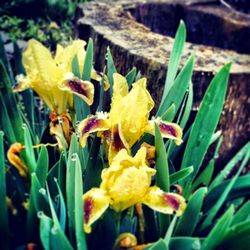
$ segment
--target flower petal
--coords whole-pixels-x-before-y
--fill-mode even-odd
[[[65,91],[67,91],[73,94],[75,94],[82,98],[88,105],[91,105],[93,103],[94,93],[94,87],[92,83],[88,81],[84,81],[76,77],[74,77],[72,73],[68,73],[65,78],[66,78],[63,82],[59,87],[61,89]]]
[[[90,233],[91,231],[91,226],[105,211],[108,207],[110,202],[109,198],[102,189],[97,188],[93,188],[83,195],[83,200],[84,206],[83,204],[84,212],[84,229],[86,233]]]
[[[109,129],[110,128],[107,116],[104,114],[99,113],[95,116],[90,116],[82,121],[81,122],[78,127],[78,131],[80,135],[80,142],[82,147],[84,147],[86,143],[86,141],[90,134],[96,132],[101,131],[105,131]]]
[[[16,76],[16,83],[13,88],[14,93],[15,92],[19,92],[31,87],[31,81],[29,77],[27,76],[22,75],[24,74],[20,74]]]
[[[166,193],[156,186],[154,186],[149,189],[147,194],[144,198],[142,202],[143,203],[155,210],[162,213],[167,214],[173,214],[175,211],[178,216],[182,214],[186,207],[186,203],[184,198],[181,196],[177,194],[171,193]]]
[[[121,149],[127,149],[128,153],[129,151],[129,146],[124,137],[121,130],[120,124],[116,124],[112,126],[111,137],[109,149],[109,153],[108,157],[109,163],[111,163],[113,159]]]
[[[154,135],[154,123],[156,123],[158,125],[163,138],[173,139],[175,141],[176,145],[180,145],[182,142],[182,134],[183,134],[182,130],[178,124],[163,121],[159,118],[157,118],[149,121],[147,126],[146,127],[145,132],[149,133],[153,135]]]

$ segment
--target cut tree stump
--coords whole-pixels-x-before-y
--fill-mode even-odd
[[[246,53],[250,53],[250,19],[248,15],[234,11],[213,1],[209,4],[205,4],[200,0],[193,1],[189,0],[173,0],[157,1],[151,0],[99,1],[93,2],[79,6],[78,13],[77,30],[80,38],[87,40],[92,36],[95,46],[95,67],[102,71],[105,64],[105,56],[108,45],[110,47],[118,71],[125,75],[134,65],[148,80],[148,87],[158,107],[163,90],[166,72],[166,67],[173,44],[173,37],[181,19],[186,23],[188,36],[182,63],[182,67],[193,51],[195,55],[195,64],[193,77],[194,89],[194,100],[193,113],[197,112],[201,100],[209,83],[216,72],[226,63],[233,62],[227,95],[218,129],[222,130],[224,138],[220,153],[219,163],[224,163],[242,146],[250,139],[249,105],[250,101],[250,56]]]

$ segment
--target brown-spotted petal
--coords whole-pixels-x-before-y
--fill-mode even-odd
[[[143,203],[148,206],[157,211],[166,214],[173,214],[174,212],[179,216],[182,214],[186,207],[186,203],[184,198],[181,196],[177,194],[171,193],[166,193],[156,186],[150,187],[142,202]]]
[[[127,149],[128,153],[129,151],[129,146],[124,137],[122,131],[120,124],[116,124],[112,126],[110,144],[109,149],[109,153],[108,157],[109,163],[111,163],[113,159],[121,149]]]
[[[84,81],[76,77],[73,77],[71,73],[69,73],[66,77],[66,78],[63,82],[59,87],[61,89],[65,91],[67,91],[73,94],[75,94],[82,98],[88,105],[91,105],[93,103],[94,95],[94,87],[92,83],[88,81]]]
[[[82,147],[84,147],[86,143],[86,141],[90,134],[95,132],[104,131],[108,130],[110,128],[108,119],[106,115],[102,113],[102,115],[98,114],[94,116],[94,115],[88,117],[82,121],[80,123],[78,127],[78,132],[80,135],[80,142]]]
[[[109,198],[102,189],[97,188],[93,188],[83,195],[83,199],[84,219],[84,229],[86,233],[90,233],[91,231],[91,226],[95,221],[101,217],[101,216],[109,206],[110,200]]]
[[[159,127],[162,137],[165,138],[171,139],[175,141],[176,145],[180,145],[182,142],[182,137],[183,133],[181,128],[178,124],[169,122],[162,121],[160,118],[156,118],[149,121],[145,129],[145,132],[149,133],[153,135],[154,135],[154,123],[156,123]]]

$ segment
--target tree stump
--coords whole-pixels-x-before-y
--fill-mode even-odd
[[[213,1],[209,4],[205,4],[200,0],[164,0],[149,0],[141,1],[137,0],[102,1],[79,5],[78,14],[77,29],[80,37],[86,40],[91,36],[95,44],[95,65],[97,69],[102,70],[105,63],[105,56],[108,45],[111,49],[118,71],[125,75],[134,65],[144,75],[148,78],[148,87],[158,107],[163,90],[166,72],[166,67],[173,44],[173,38],[180,20],[184,20],[187,27],[187,41],[181,64],[184,65],[191,53],[195,53],[195,64],[193,77],[194,89],[194,101],[193,112],[197,112],[201,100],[209,83],[216,72],[226,63],[233,62],[227,95],[218,129],[222,130],[224,138],[220,153],[219,163],[224,163],[242,146],[249,140],[250,136],[249,120],[250,68],[250,45],[249,41],[250,33],[250,19],[248,15],[234,11]]]

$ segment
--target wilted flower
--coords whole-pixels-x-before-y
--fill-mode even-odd
[[[139,140],[144,133],[149,133],[154,135],[154,123],[158,124],[160,130],[164,138],[173,139],[178,146],[182,141],[182,130],[177,124],[168,122],[162,121],[160,117],[149,120],[149,116],[150,112],[154,106],[154,102],[146,88],[146,79],[143,78],[134,83],[132,88],[129,92],[127,82],[125,78],[116,72],[113,76],[114,80],[111,108],[109,113],[98,113],[94,116],[90,116],[81,122],[78,129],[81,138],[80,141],[82,146],[84,146],[89,135],[94,132],[99,132],[98,135],[104,138],[104,142],[108,149],[108,156],[110,163],[119,150],[124,148],[128,150]]]
[[[86,232],[91,232],[91,224],[99,218],[109,206],[117,212],[123,211],[125,209],[138,203],[142,203],[161,213],[171,214],[175,211],[177,215],[181,215],[185,209],[186,205],[184,198],[177,194],[164,192],[159,187],[155,186],[150,187],[151,183],[151,177],[156,174],[156,170],[147,166],[146,161],[146,148],[142,146],[134,157],[129,156],[125,149],[122,149],[114,158],[109,168],[104,169],[102,172],[102,182],[99,188],[93,188],[83,195],[84,209],[84,228]]]
[[[17,84],[14,88],[14,91],[20,91],[31,88],[40,96],[49,108],[50,110],[58,115],[65,113],[67,106],[72,105],[72,94],[75,94],[79,96],[89,105],[93,103],[94,89],[93,84],[88,81],[84,81],[74,76],[72,72],[72,60],[76,54],[79,62],[80,73],[82,72],[85,55],[84,45],[86,45],[85,41],[79,40],[73,41],[72,44],[64,48],[60,45],[57,45],[56,53],[54,57],[52,55],[50,51],[39,42],[33,39],[28,42],[28,46],[22,56],[23,65],[26,71],[26,76],[22,75],[16,76]],[[93,72],[93,76],[96,76],[94,69]]]

